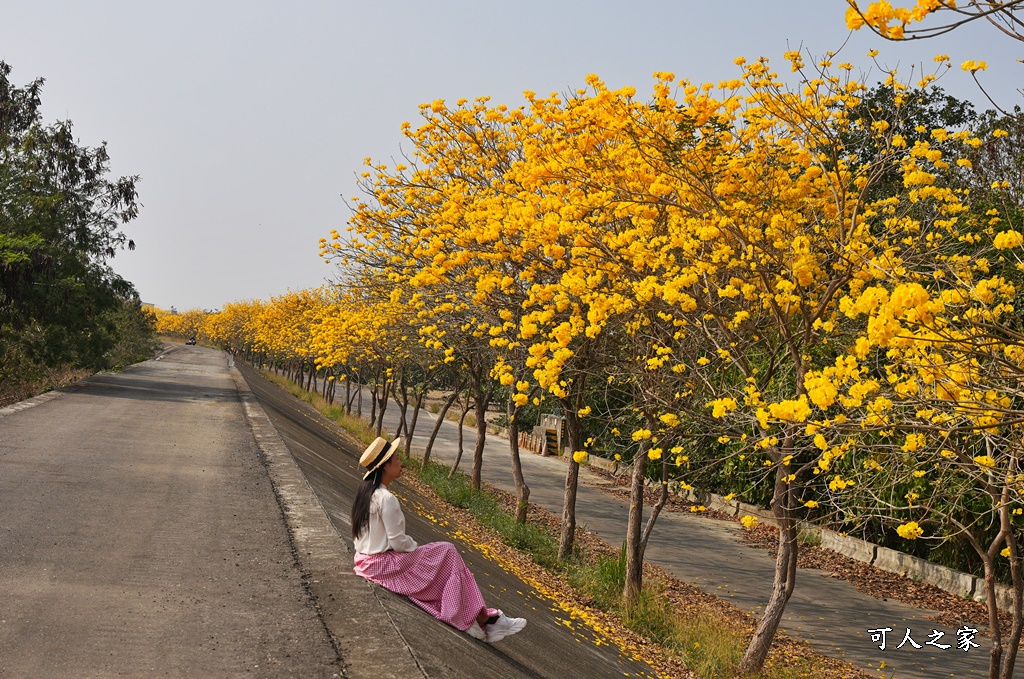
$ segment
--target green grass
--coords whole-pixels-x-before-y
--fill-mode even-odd
[[[598,555],[590,560],[580,553],[565,561],[558,562],[558,538],[536,524],[519,524],[494,497],[485,491],[474,491],[469,480],[462,472],[451,475],[449,468],[432,462],[423,465],[418,459],[408,461],[409,468],[440,497],[453,506],[467,510],[482,524],[497,533],[503,542],[529,555],[540,566],[566,574],[572,586],[588,596],[597,608],[617,616],[627,628],[660,645],[683,661],[691,669],[706,679],[730,679],[737,676],[735,669],[746,647],[745,636],[712,613],[683,618],[665,596],[662,585],[656,582],[648,584],[634,605],[626,608],[622,598],[626,567],[625,546],[617,557]],[[771,679],[783,679],[787,676],[773,672],[764,676]]]
[[[414,458],[407,461],[408,466],[416,473],[419,479],[425,483],[449,504],[469,511],[479,522],[495,531],[506,544],[528,554],[539,564],[548,568],[558,568],[558,540],[535,524],[530,523],[522,524],[516,522],[515,517],[507,513],[496,499],[486,492],[474,490],[468,477],[461,473],[451,474],[449,468],[433,462],[424,463]]]
[[[636,602],[627,608],[623,602],[626,565],[625,545],[617,557],[598,555],[591,558],[579,553],[564,561],[558,561],[558,537],[541,526],[531,523],[519,524],[488,491],[474,491],[468,476],[458,472],[452,475],[448,467],[431,462],[424,465],[418,459],[410,459],[408,467],[440,497],[451,505],[467,510],[482,524],[495,532],[504,543],[526,553],[541,566],[566,575],[571,585],[590,599],[596,607],[617,617],[629,629],[645,637],[680,659],[703,679],[734,679],[739,677],[736,668],[748,643],[744,632],[711,611],[682,616],[665,595],[663,583],[648,581]],[[792,679],[818,675],[814,668],[800,665],[791,667],[771,667],[761,674],[762,679]]]
[[[281,388],[293,396],[313,406],[317,411],[343,428],[364,444],[369,445],[377,436],[374,429],[361,418],[354,415],[347,415],[340,406],[329,404],[320,394],[306,390],[284,376],[261,370],[260,374],[270,382]],[[382,435],[387,436],[386,430]]]
[[[615,614],[627,628],[662,646],[672,654],[678,657],[692,670],[706,679],[735,677],[735,665],[739,662],[745,647],[745,639],[742,634],[732,629],[720,619],[710,614],[699,614],[685,618],[679,615],[671,602],[665,597],[661,583],[648,583],[634,604],[627,607],[622,599],[626,570],[626,553],[624,545],[617,558],[599,555],[591,562],[581,561],[568,568],[569,581],[579,590],[589,595],[596,606],[602,610]]]
[[[820,546],[822,541],[822,534],[821,530],[809,529],[800,529],[798,536],[798,540],[801,544],[809,546]]]

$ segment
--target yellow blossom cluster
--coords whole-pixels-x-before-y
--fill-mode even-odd
[[[896,530],[898,534],[905,539],[911,540],[915,540],[923,534],[923,529],[921,529],[917,522],[912,521],[899,525]]]

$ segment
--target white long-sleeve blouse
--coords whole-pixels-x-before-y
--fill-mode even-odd
[[[405,533],[405,520],[399,500],[383,485],[375,490],[371,498],[369,522],[360,535],[354,541],[355,552],[365,554],[375,554],[391,550],[402,552],[411,552],[417,548],[417,543]]]

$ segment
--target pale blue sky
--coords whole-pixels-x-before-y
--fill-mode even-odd
[[[400,152],[402,121],[415,123],[420,102],[490,95],[494,103],[521,104],[523,90],[564,91],[582,86],[587,73],[596,73],[612,86],[635,85],[640,96],[649,92],[652,72],[666,70],[699,82],[736,77],[735,57],[769,56],[782,67],[781,53],[801,45],[815,54],[838,49],[847,38],[842,0],[694,2],[688,0],[578,3],[526,0],[507,4],[445,0],[430,2],[268,2],[212,0],[165,3],[113,0],[3,0],[0,4],[0,59],[10,63],[15,84],[46,77],[43,99],[46,120],[71,118],[81,143],[92,146],[106,139],[116,174],[140,174],[141,216],[126,229],[139,249],[120,253],[112,262],[117,271],[136,284],[143,299],[165,308],[215,308],[234,300],[262,298],[322,283],[332,272],[317,256],[318,239],[345,225],[349,212],[341,196],[352,196],[364,156],[386,160]],[[839,59],[869,70],[866,52],[874,46],[888,65],[922,63],[930,70],[934,53],[948,53],[956,65],[969,58],[989,61],[985,81],[1002,101],[1018,104],[1024,46],[981,26],[922,43],[894,45],[863,31],[852,36]],[[958,68],[939,83],[952,94],[981,103],[981,95]]]

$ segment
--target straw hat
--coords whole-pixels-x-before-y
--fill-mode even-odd
[[[401,439],[397,438],[389,444],[383,437],[378,437],[367,447],[360,457],[359,464],[367,470],[363,477],[365,480],[369,476],[391,458],[400,445]]]

